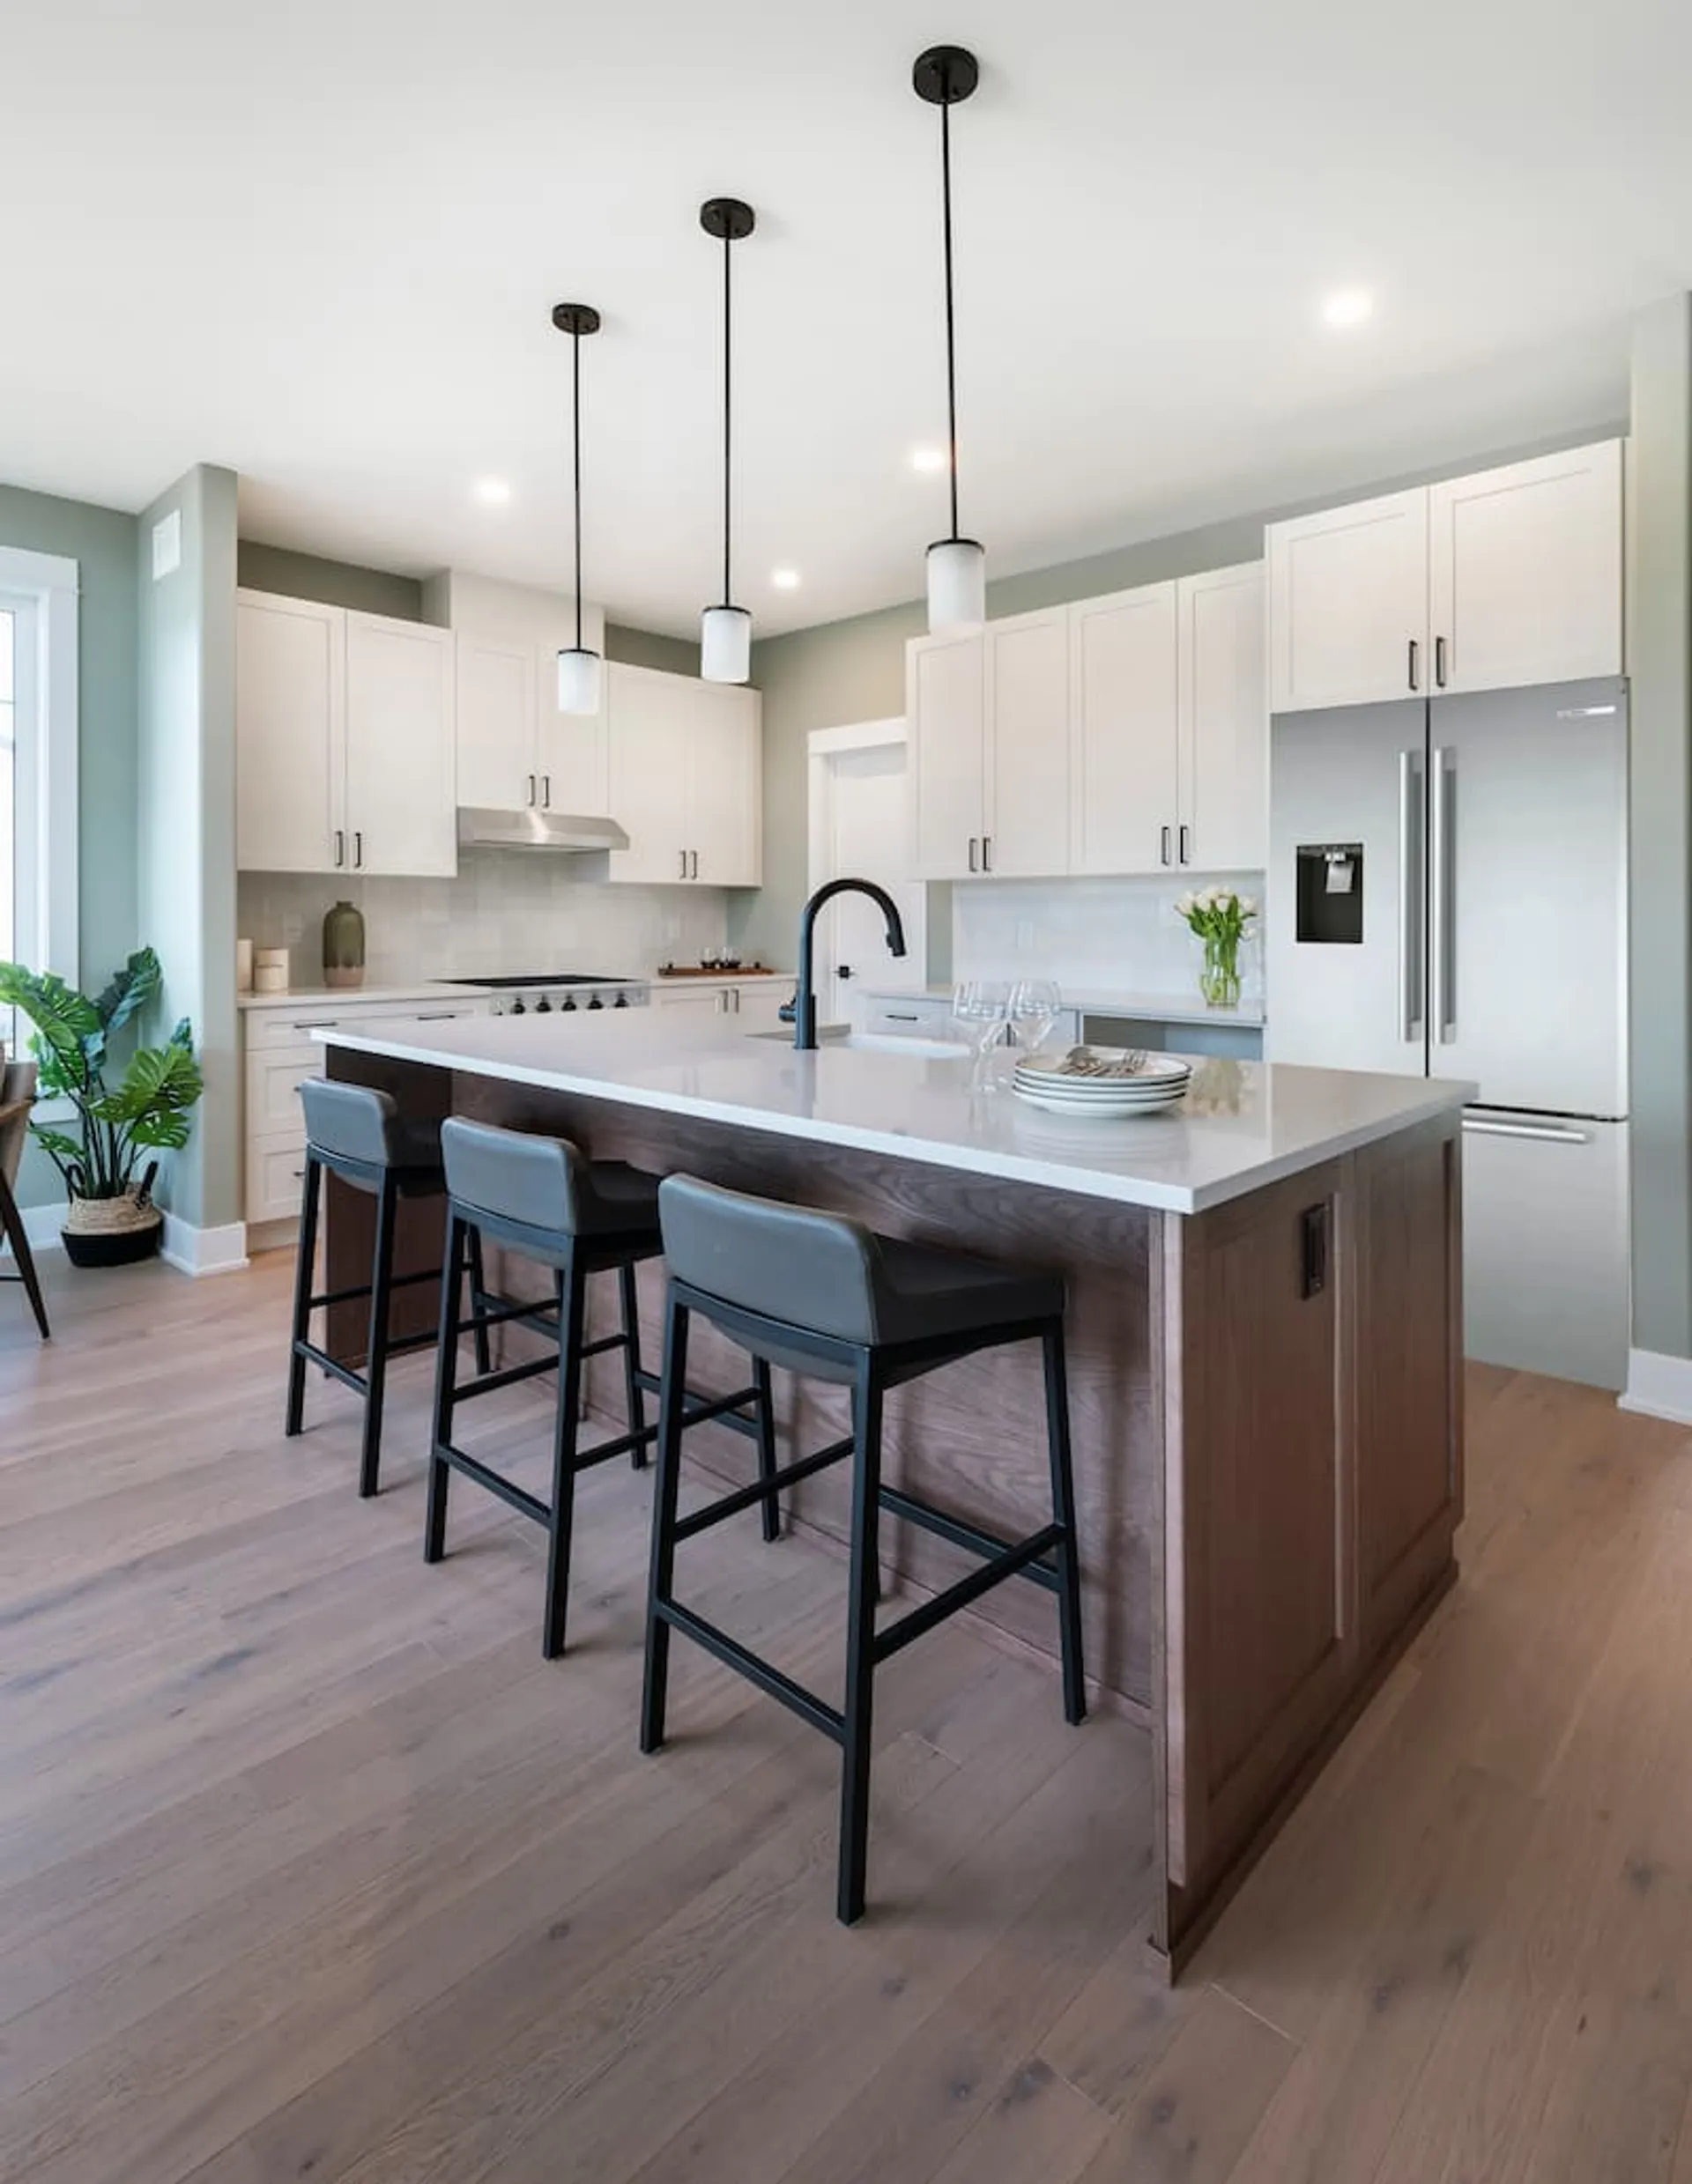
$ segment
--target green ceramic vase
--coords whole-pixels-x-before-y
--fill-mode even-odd
[[[323,960],[325,985],[332,988],[358,988],[363,984],[366,956],[365,922],[360,910],[352,902],[339,900],[325,914],[323,929]]]

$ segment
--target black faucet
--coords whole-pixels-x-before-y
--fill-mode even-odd
[[[862,892],[877,904],[886,919],[887,948],[894,958],[904,958],[907,949],[902,919],[896,904],[882,887],[871,880],[842,877],[827,883],[813,893],[803,908],[799,931],[798,987],[795,1006],[795,1048],[799,1051],[816,1050],[818,1044],[815,996],[813,988],[814,925],[819,910],[832,898],[845,892]]]

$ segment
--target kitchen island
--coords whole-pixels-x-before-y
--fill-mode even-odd
[[[1124,1856],[1152,1856],[1151,1944],[1173,1974],[1456,1574],[1452,1540],[1463,1502],[1459,1084],[1219,1061],[1200,1064],[1181,1108],[1126,1122],[1072,1121],[973,1087],[969,1061],[900,1042],[829,1041],[805,1055],[773,1040],[634,1011],[599,1018],[507,1018],[329,1032],[329,1074],[388,1088],[414,1114],[459,1113],[569,1136],[591,1153],[857,1215],[880,1231],[1066,1275],[1070,1366],[1089,1681],[1150,1731],[1155,1788],[1150,1846],[1124,1814]],[[974,1359],[898,1392],[888,1405],[888,1478],[1011,1536],[1045,1521],[1048,1489],[1038,1351],[1023,1346]],[[889,1525],[882,1534],[888,1587],[939,1588],[966,1566],[944,1541]],[[794,1455],[842,1433],[842,1391],[777,1379],[781,1425]],[[335,1187],[329,1193],[329,1287],[367,1278],[368,1202]],[[1056,1659],[1055,1618],[1034,1588],[1006,1587],[978,1603],[1006,1641]],[[844,1541],[847,1483],[837,1471],[807,1481],[791,1495],[794,1519],[827,1540]],[[745,1384],[745,1359],[698,1328],[688,1379],[707,1393]],[[709,1426],[688,1435],[689,1460],[738,1484],[747,1476],[746,1441]],[[439,1208],[412,1208],[412,1264],[439,1252]],[[642,1315],[656,1354],[663,1270],[644,1269]]]

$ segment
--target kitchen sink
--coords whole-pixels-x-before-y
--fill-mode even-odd
[[[819,1026],[819,1046],[904,1055],[914,1058],[952,1060],[968,1059],[972,1050],[964,1043],[928,1038],[912,1037],[856,1031],[846,1025]],[[752,1038],[791,1046],[793,1034],[790,1026],[776,1031],[762,1031],[747,1034]]]

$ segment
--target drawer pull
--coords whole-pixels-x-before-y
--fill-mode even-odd
[[[916,1024],[922,1020],[915,1012],[887,1011],[887,1021]]]

